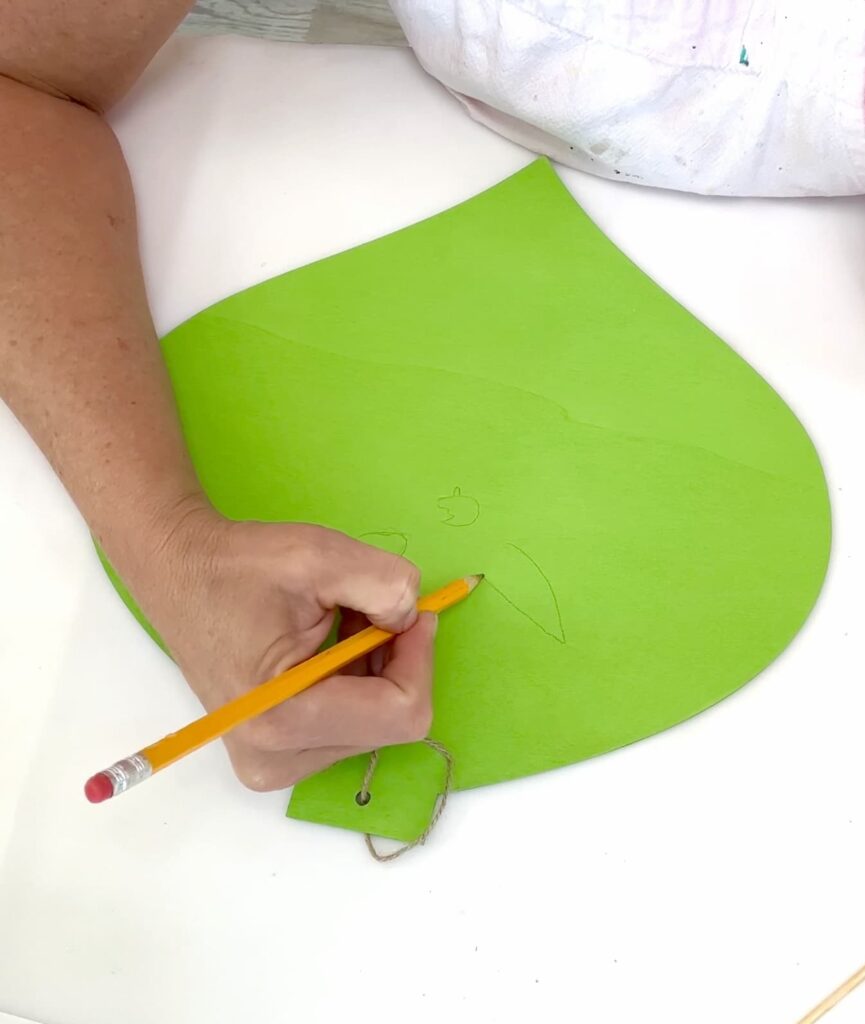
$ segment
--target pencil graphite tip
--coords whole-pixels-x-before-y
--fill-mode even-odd
[[[484,573],[470,575],[465,579],[469,587],[470,591],[474,590],[477,586],[484,578]]]

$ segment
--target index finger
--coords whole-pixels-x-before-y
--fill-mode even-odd
[[[417,619],[416,605],[420,581],[419,569],[406,559],[349,537],[335,530],[319,530],[316,537],[314,576],[317,595],[325,607],[341,606],[363,613],[374,624],[389,631],[400,633],[411,627]]]

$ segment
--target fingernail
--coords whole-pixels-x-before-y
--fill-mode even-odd
[[[433,638],[436,634],[438,629],[439,621],[439,616],[434,613],[428,613],[432,615],[433,621],[431,628]]]

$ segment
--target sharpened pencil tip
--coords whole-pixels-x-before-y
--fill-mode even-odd
[[[475,589],[475,588],[484,578],[484,573],[479,573],[481,574],[476,574],[466,577],[466,581],[469,586],[470,591]]]

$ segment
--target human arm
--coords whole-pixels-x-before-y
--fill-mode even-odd
[[[277,788],[352,751],[420,737],[429,725],[433,623],[414,624],[418,574],[408,562],[321,528],[297,524],[231,523],[219,516],[203,494],[187,454],[151,320],[138,258],[134,198],[122,153],[102,113],[123,95],[190,5],[176,0],[121,0],[58,6],[45,0],[0,0],[0,248],[0,393],[51,462],[104,549],[207,708],[314,652],[328,633],[337,606],[352,606],[387,628],[403,631],[381,676],[331,679],[229,737],[229,751],[240,778],[255,789]]]

